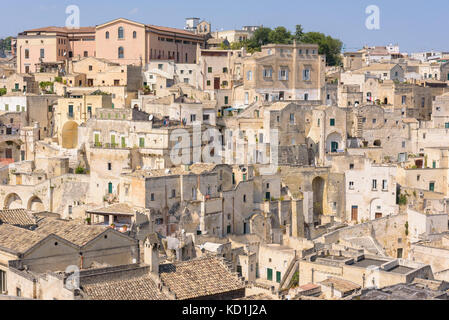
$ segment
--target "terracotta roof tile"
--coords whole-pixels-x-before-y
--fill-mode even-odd
[[[176,294],[177,299],[183,300],[203,297],[227,292],[245,288],[243,282],[227,268],[219,258],[215,257],[204,258],[160,266],[160,276],[165,286],[169,288],[171,292]]]

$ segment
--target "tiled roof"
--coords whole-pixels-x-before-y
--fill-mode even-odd
[[[260,300],[264,301],[273,300],[273,298],[269,295],[265,293],[259,293],[261,294],[257,294],[248,296],[242,298],[234,299],[237,300],[254,300],[252,301]]]
[[[36,224],[36,222],[32,215],[29,213],[24,209],[13,209],[9,210],[0,210],[0,223],[8,224],[18,226],[24,227],[31,226]]]
[[[54,234],[79,246],[83,246],[95,238],[102,233],[108,228],[100,226],[95,226],[87,225],[72,221],[67,221],[51,218],[45,218],[39,222],[36,232],[47,235]]]
[[[136,277],[128,279],[120,279],[104,282],[94,283],[83,285],[82,288],[89,298],[93,300],[166,300],[168,299],[166,295],[159,291],[157,286],[149,276],[142,277]]]
[[[204,297],[241,289],[245,288],[243,282],[227,268],[219,258],[215,257],[208,257],[172,264],[160,265],[160,277],[165,285],[176,295],[177,299],[183,300]]]
[[[119,203],[110,206],[92,210],[87,211],[88,213],[99,214],[113,214],[130,215],[134,215],[133,209],[128,205],[123,203]]]
[[[38,233],[14,226],[7,224],[2,224],[0,227],[0,248],[4,248],[18,254],[24,253],[35,245],[41,241],[46,238],[46,235]]]
[[[95,27],[82,27],[75,29],[70,29],[66,27],[62,27],[50,26],[49,27],[45,27],[41,28],[26,30],[25,32],[51,32],[72,33],[95,33],[96,29]]]
[[[174,28],[168,27],[159,26],[153,25],[147,25],[151,28],[153,28],[160,31],[166,32],[170,32],[182,34],[195,37],[199,39],[203,39],[203,37],[192,32],[181,29]]]
[[[343,293],[352,291],[357,290],[361,288],[360,286],[350,281],[337,278],[333,277],[329,277],[329,278],[325,280],[320,282],[320,284],[330,287],[333,283],[335,289]]]

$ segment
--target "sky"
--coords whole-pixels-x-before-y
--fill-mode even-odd
[[[67,18],[66,7],[70,5],[77,5],[80,10],[81,26],[94,26],[121,17],[147,24],[184,28],[185,18],[194,16],[211,22],[213,31],[222,30],[239,29],[245,25],[263,25],[269,27],[284,26],[293,32],[296,24],[301,24],[305,32],[318,31],[342,40],[347,51],[356,50],[365,45],[378,45],[399,44],[401,52],[412,52],[428,50],[438,50],[449,51],[449,38],[446,32],[446,22],[449,15],[449,1],[442,0],[306,0],[162,0],[24,0],[2,2],[3,15],[0,24],[0,38],[11,35],[16,36],[19,32],[29,29],[48,26],[64,26]],[[368,15],[365,11],[369,5],[379,6],[380,30],[368,30],[365,25]]]

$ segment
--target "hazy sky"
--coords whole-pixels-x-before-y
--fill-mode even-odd
[[[341,39],[349,51],[365,45],[385,45],[391,43],[399,43],[401,51],[444,50],[449,51],[449,38],[446,31],[449,14],[449,1],[445,0],[306,0],[188,0],[113,0],[16,0],[14,1],[2,1],[2,18],[0,22],[0,37],[14,35],[26,29],[55,25],[64,26],[67,16],[64,11],[68,5],[78,5],[81,13],[81,26],[94,26],[121,17],[144,23],[181,28],[184,26],[184,18],[192,16],[211,21],[213,30],[230,29],[239,28],[244,25],[262,25],[272,27],[282,25],[293,31],[296,24],[302,24],[305,31],[319,31]],[[366,17],[365,10],[368,5],[377,5],[380,9],[380,30],[368,30],[365,26]]]

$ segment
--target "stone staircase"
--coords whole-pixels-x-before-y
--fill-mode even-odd
[[[356,137],[361,138],[363,135],[363,126],[364,128],[363,117],[361,116],[357,116],[357,120],[356,133]]]

